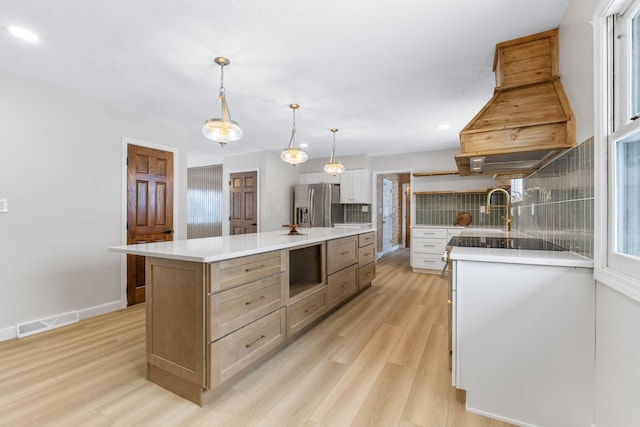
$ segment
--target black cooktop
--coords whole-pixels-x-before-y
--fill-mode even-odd
[[[449,241],[448,246],[461,247],[488,248],[513,249],[532,250],[559,251],[564,251],[565,249],[541,239],[533,238],[490,237],[455,236]]]

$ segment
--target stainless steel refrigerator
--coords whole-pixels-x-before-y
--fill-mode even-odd
[[[340,188],[339,184],[302,184],[294,186],[294,223],[302,226],[313,227],[330,227],[337,223],[344,222],[344,209],[340,202]]]

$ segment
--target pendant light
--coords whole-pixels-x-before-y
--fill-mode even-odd
[[[224,73],[224,67],[230,64],[229,59],[222,57],[218,57],[214,60],[221,68],[221,83],[219,91],[219,98],[221,102],[221,118],[213,118],[205,122],[202,130],[205,137],[211,140],[218,141],[223,148],[227,142],[241,139],[243,133],[237,122],[231,120],[226,101],[225,93],[225,89],[223,85]]]
[[[298,149],[294,147],[295,143],[295,135],[296,131],[295,118],[295,113],[299,106],[298,104],[290,104],[289,106],[293,111],[293,123],[290,141],[288,148],[282,151],[281,156],[280,156],[282,160],[294,166],[297,164],[307,161],[308,157],[306,153],[302,149]]]
[[[341,173],[345,171],[345,167],[340,161],[336,161],[335,156],[335,134],[339,129],[333,128],[330,130],[333,134],[333,144],[330,161],[324,166],[324,171],[334,176]]]

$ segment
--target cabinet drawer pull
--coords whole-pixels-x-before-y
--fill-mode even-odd
[[[349,254],[349,251],[344,251],[339,254],[343,256]]]
[[[245,306],[248,306],[258,301],[267,298],[263,295],[253,300],[246,302],[245,301]]]
[[[245,272],[248,272],[262,269],[266,267],[265,265],[260,265],[254,268],[247,268],[246,267]]]
[[[340,286],[343,288],[345,288],[345,286],[349,285],[349,282],[345,282]]]
[[[425,244],[422,246],[426,248],[427,247],[432,247],[432,248],[436,246],[432,244],[430,245]]]
[[[261,336],[250,343],[245,345],[245,348],[249,348],[255,344],[256,343],[265,338],[266,338],[265,335],[261,335]]]
[[[435,263],[435,261],[433,260],[423,260],[424,263]]]
[[[307,313],[316,308],[316,305],[315,304],[308,307],[303,311],[306,313]]]

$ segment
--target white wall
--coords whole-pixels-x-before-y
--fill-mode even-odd
[[[640,335],[637,330],[640,323],[640,303],[631,300],[606,285],[596,283],[596,347],[595,351],[596,365],[595,426],[600,427],[640,426],[640,412],[638,408],[638,384],[640,384]],[[571,0],[560,27],[560,67],[562,81],[576,115],[577,123],[577,141],[581,142],[594,135],[593,56],[592,27],[588,24],[600,0]],[[606,203],[602,199],[595,203]]]
[[[576,118],[576,141],[581,143],[594,135],[594,99],[593,80],[594,76],[593,67],[593,30],[590,24],[591,19],[599,0],[571,0],[565,13],[559,29],[559,60],[561,80],[570,102]]]
[[[228,183],[230,173],[258,170],[258,231],[262,232],[282,229],[282,225],[291,222],[292,212],[293,186],[299,182],[298,166],[294,167],[282,161],[277,153],[263,151],[234,156],[228,156],[224,158],[223,169],[224,183]],[[229,185],[223,185],[223,235],[229,235]]]
[[[78,309],[83,317],[121,307],[121,255],[108,252],[107,247],[122,244],[123,229],[122,216],[122,161],[123,137],[184,149],[186,145],[186,132],[176,126],[88,100],[7,74],[0,74],[0,198],[7,198],[9,211],[0,215],[0,340],[15,336],[15,324]],[[182,196],[175,212],[179,221],[176,225],[176,238],[186,235],[186,155],[179,155],[178,190]]]
[[[638,407],[638,385],[640,381],[640,334],[637,329],[640,324],[640,304],[636,301],[632,301],[606,285],[598,284],[596,290],[596,391],[595,424],[599,427],[640,426],[640,411]]]

